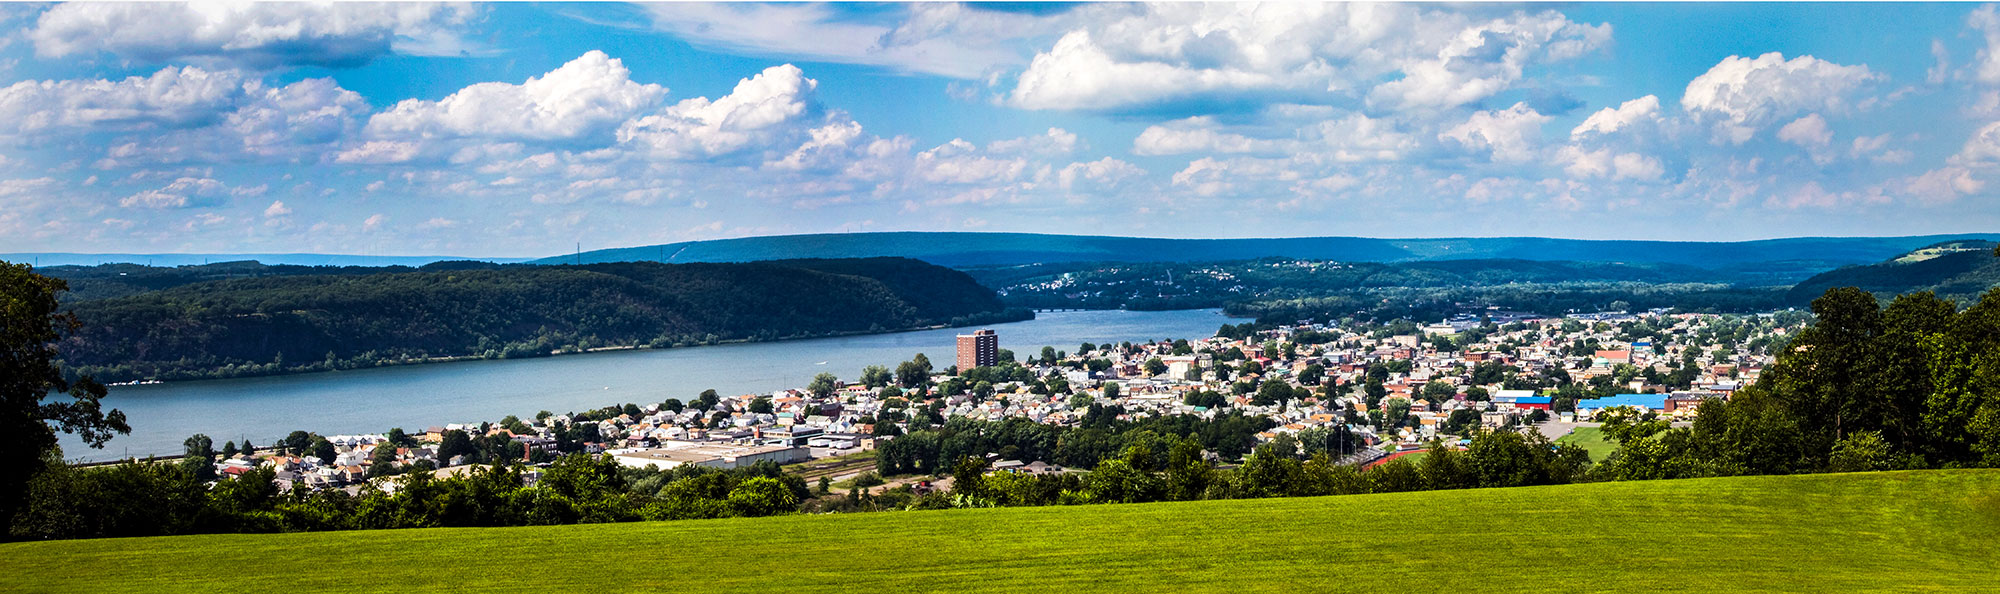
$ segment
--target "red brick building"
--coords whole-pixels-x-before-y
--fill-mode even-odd
[[[960,372],[978,367],[995,365],[998,361],[998,343],[997,334],[989,329],[981,329],[969,335],[958,335],[956,365]]]

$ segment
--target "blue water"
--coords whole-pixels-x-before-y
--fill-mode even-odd
[[[687,401],[710,387],[726,394],[762,393],[805,385],[820,371],[851,381],[868,365],[894,366],[922,352],[940,369],[953,363],[956,335],[971,329],[945,329],[887,334],[655,350],[616,351],[532,359],[470,361],[270,377],[113,387],[104,403],[125,412],[134,432],[114,439],[102,450],[92,450],[67,435],[63,443],[66,458],[91,460],[178,453],[187,436],[203,432],[218,442],[248,440],[266,446],[297,429],[328,435],[384,432],[394,426],[417,431],[433,425],[497,420],[510,414],[527,418],[539,411],[570,412],[629,402],[644,404],[675,398]],[[1100,311],[1042,313],[1034,320],[989,326],[999,334],[1001,347],[1015,351],[1021,359],[1038,353],[1043,345],[1074,352],[1079,344],[1207,337],[1228,320],[1217,309],[1158,312]]]

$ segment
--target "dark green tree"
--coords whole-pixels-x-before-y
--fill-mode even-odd
[[[213,448],[212,439],[203,434],[196,434],[184,440],[184,454],[179,466],[195,481],[207,481],[216,479],[216,472],[213,466],[214,460],[217,453]]]
[[[871,365],[864,368],[859,379],[860,383],[870,388],[880,388],[888,385],[894,381],[894,377],[891,371],[884,367],[875,365]]]
[[[320,436],[315,436],[311,446],[311,455],[320,460],[322,464],[330,464],[334,462],[337,456],[337,448],[329,441]]]
[[[131,432],[122,411],[104,411],[100,403],[108,390],[88,376],[69,381],[58,364],[55,343],[82,327],[73,314],[60,311],[57,296],[69,288],[65,281],[33,273],[31,266],[0,261],[0,451],[7,454],[0,457],[0,523],[9,523],[27,498],[28,484],[54,460],[61,459],[56,432],[77,434],[88,447],[100,448],[115,435]]]
[[[437,454],[437,458],[440,462],[448,464],[454,457],[463,455],[469,457],[476,456],[477,452],[469,435],[462,430],[448,430],[442,437]]]
[[[830,397],[839,386],[839,379],[832,373],[823,372],[816,375],[807,387],[808,391],[815,396],[821,398]]]
[[[305,455],[312,443],[312,435],[302,430],[291,432],[283,441],[283,447],[290,453],[294,455]]]
[[[932,367],[930,360],[923,353],[918,353],[911,361],[907,361],[899,365],[896,371],[897,384],[906,389],[915,389],[929,386]]]

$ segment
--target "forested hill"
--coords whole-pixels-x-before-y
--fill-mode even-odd
[[[2000,285],[2000,257],[1996,257],[1996,243],[1989,241],[1966,240],[1946,242],[1924,247],[1882,262],[1866,265],[1844,267],[1819,274],[1799,283],[1788,292],[1788,302],[1805,305],[1831,288],[1853,286],[1884,297],[1914,292],[1929,291],[1965,306],[1975,301],[1988,290]]]
[[[994,294],[961,272],[898,257],[858,260],[811,260],[732,264],[613,263],[578,266],[466,265],[464,269],[266,276],[197,282],[118,297],[74,302],[72,309],[84,327],[61,345],[63,358],[78,371],[108,382],[141,379],[188,379],[353,368],[445,357],[520,357],[611,346],[676,346],[745,339],[763,340],[988,322],[1027,316],[1025,312],[1006,310]]]
[[[1377,262],[1480,259],[1678,264],[1706,268],[1726,268],[1751,265],[1802,270],[1809,274],[1843,265],[1876,262],[1919,247],[1956,239],[2000,239],[2000,235],[1969,234],[1910,237],[1806,237],[1734,242],[1595,240],[1525,237],[1489,238],[1389,238],[1333,237],[1215,239],[1184,239],[977,232],[873,232],[751,237],[600,250],[545,258],[534,263],[552,264],[627,261],[702,262],[735,262],[807,257],[850,257],[901,256],[958,268],[1068,262],[1199,262],[1279,258]]]
[[[69,291],[61,297],[65,302],[72,302],[125,296],[207,281],[277,276],[360,275],[403,272],[475,269],[498,269],[501,265],[480,261],[445,261],[426,264],[419,268],[401,265],[379,266],[349,266],[268,264],[255,260],[233,260],[214,263],[152,266],[127,263],[113,263],[98,265],[66,265],[38,267],[36,273],[64,279],[69,284]]]

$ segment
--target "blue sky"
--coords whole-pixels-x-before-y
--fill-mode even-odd
[[[1530,236],[1704,240],[1993,231],[2000,224],[2000,12],[1980,4],[1189,4],[963,5],[665,4],[321,4],[8,5],[0,17],[0,252],[309,252],[534,256],[585,249],[752,235],[877,230],[980,230],[1176,237],[1359,236]]]

